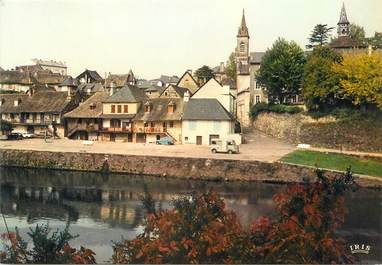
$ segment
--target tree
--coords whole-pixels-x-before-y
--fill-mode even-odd
[[[321,111],[332,108],[338,105],[341,99],[340,96],[339,77],[340,76],[333,71],[333,64],[342,62],[342,56],[338,53],[328,47],[324,46],[325,47],[316,47],[308,57],[307,62],[304,67],[303,90],[303,95],[305,103],[309,110],[319,110]]]
[[[17,228],[15,233],[6,233],[1,235],[5,249],[4,253],[0,251],[0,263],[17,263],[28,264],[32,263],[43,264],[73,263],[82,264],[92,264],[96,263],[94,256],[95,254],[92,250],[81,247],[79,251],[69,245],[69,241],[77,237],[70,234],[68,224],[63,231],[56,231],[52,232],[48,225],[36,225],[36,229],[30,229],[28,235],[30,238],[32,243],[32,247],[28,247],[28,243],[23,239],[21,237]]]
[[[340,85],[345,97],[349,98],[355,106],[361,106],[366,107],[369,105],[374,105],[381,109],[382,109],[382,60],[380,54],[374,54],[370,55],[366,54],[345,54],[342,63],[334,65],[334,71],[341,76]]]
[[[0,128],[1,132],[8,132],[12,131],[13,127],[13,125],[9,122],[5,120],[0,119]]]
[[[369,38],[368,41],[370,45],[371,45],[373,49],[382,49],[382,32],[375,32],[374,37]]]
[[[214,77],[214,74],[212,69],[208,66],[205,65],[195,71],[195,76],[199,83],[204,83],[208,81],[210,79]]]
[[[257,82],[266,89],[270,103],[275,102],[282,103],[289,97],[300,93],[301,85],[303,74],[303,69],[305,62],[305,56],[303,50],[293,41],[289,42],[284,39],[280,38],[273,44],[272,49],[268,49],[263,57],[260,68],[256,76]]]
[[[331,178],[325,176],[321,171],[317,171],[317,178],[315,182],[298,184],[288,187],[285,191],[275,195],[273,199],[276,205],[277,215],[272,217],[261,217],[253,221],[249,229],[243,228],[233,211],[226,209],[224,201],[213,192],[209,192],[202,194],[194,194],[190,197],[184,197],[174,201],[174,208],[169,210],[149,210],[145,223],[144,231],[133,240],[123,240],[114,245],[113,263],[157,263],[176,264],[225,263],[234,264],[305,263],[350,263],[354,261],[353,257],[346,254],[344,241],[335,234],[336,229],[344,222],[344,194],[349,190],[356,188],[351,172]]]
[[[350,27],[350,37],[355,40],[360,44],[366,45],[367,44],[367,40],[365,36],[365,32],[364,28],[360,26],[355,24],[351,24]]]
[[[237,68],[235,60],[235,53],[232,52],[228,59],[226,67],[225,72],[229,80],[236,81]]]
[[[322,46],[327,44],[330,36],[330,32],[335,28],[331,27],[327,27],[329,26],[326,24],[317,24],[314,28],[310,36],[309,41],[309,45],[307,45],[307,48],[312,48],[316,46]]]

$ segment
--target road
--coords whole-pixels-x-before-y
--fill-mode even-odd
[[[18,141],[0,141],[0,148],[5,149],[37,150],[42,151],[67,152],[111,153],[116,154],[139,155],[158,156],[212,158],[220,159],[254,160],[272,162],[293,151],[295,147],[289,144],[271,138],[257,132],[245,135],[249,143],[240,145],[240,154],[212,154],[208,146],[186,145],[176,145],[170,146],[151,144],[95,141],[92,146],[83,145],[81,140],[58,139],[51,142],[45,142],[44,139],[26,139]]]

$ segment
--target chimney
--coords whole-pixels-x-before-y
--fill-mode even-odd
[[[110,95],[111,97],[114,93],[114,86],[115,86],[114,82],[111,82],[110,85]]]
[[[184,102],[188,102],[190,98],[190,94],[188,90],[184,93]]]
[[[67,99],[71,99],[71,87],[68,86],[67,89]]]

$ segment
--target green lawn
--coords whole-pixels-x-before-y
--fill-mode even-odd
[[[382,163],[376,161],[365,159],[360,158],[347,155],[332,153],[326,153],[311,151],[306,151],[298,150],[286,155],[279,160],[290,163],[297,164],[312,166],[316,166],[320,168],[333,169],[337,170],[344,171],[350,166],[351,166],[353,172],[355,173],[373,176],[382,177]]]

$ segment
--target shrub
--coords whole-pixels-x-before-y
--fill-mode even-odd
[[[254,263],[350,263],[354,261],[353,257],[346,254],[344,242],[341,238],[337,238],[334,232],[344,222],[344,193],[356,186],[350,171],[338,177],[328,178],[321,171],[317,171],[317,180],[313,183],[304,183],[290,186],[287,190],[274,196],[278,215],[274,217],[261,217],[253,221],[250,229],[244,229],[239,222],[234,212],[226,209],[224,201],[213,192],[202,194],[194,194],[189,198],[185,197],[174,201],[174,208],[170,210],[153,210],[152,204],[145,220],[145,230],[133,240],[123,240],[113,245],[114,253],[112,259],[114,263]]]
[[[22,239],[17,228],[16,228],[14,233],[8,233],[2,234],[2,238],[5,248],[4,252],[0,252],[0,262],[9,263],[38,263],[43,264],[56,263],[66,263],[89,264],[95,263],[94,253],[92,250],[81,247],[79,251],[69,246],[69,241],[77,237],[70,234],[68,224],[62,232],[57,230],[51,233],[51,230],[48,225],[36,225],[36,229],[30,229],[28,235],[31,239],[33,244],[31,248],[28,248],[28,243]]]
[[[256,104],[252,106],[251,111],[252,116],[254,117],[258,115],[259,113],[263,112],[267,112],[284,113],[295,114],[303,111],[301,107],[281,104],[269,104],[262,102]]]

